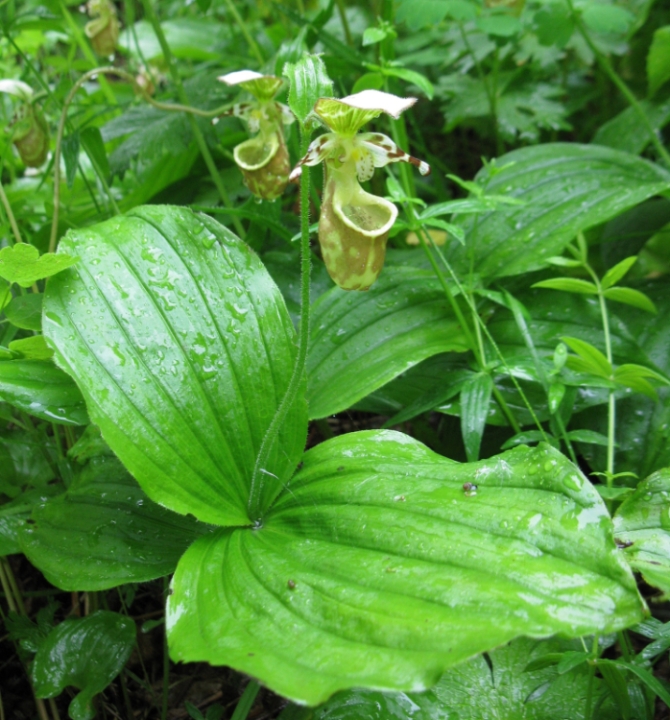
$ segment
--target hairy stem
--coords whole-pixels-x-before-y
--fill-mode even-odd
[[[295,400],[304,377],[309,337],[310,303],[310,283],[311,261],[309,237],[309,167],[304,167],[301,175],[300,186],[301,236],[301,309],[298,346],[293,372],[283,398],[266,432],[260,447],[252,476],[248,508],[249,518],[253,521],[257,520],[262,512],[261,501],[264,467],[288,412]],[[303,130],[301,141],[301,156],[306,155],[309,144],[309,133]]]

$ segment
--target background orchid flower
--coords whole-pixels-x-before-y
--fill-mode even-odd
[[[291,123],[294,119],[289,109],[273,99],[283,84],[282,78],[262,74],[249,70],[240,70],[217,78],[230,86],[239,85],[255,97],[257,102],[238,104],[233,107],[230,114],[239,117],[245,121],[254,137],[236,146],[234,153],[235,162],[243,173],[245,184],[254,195],[267,200],[274,200],[282,194],[287,186],[290,170],[290,161],[284,138],[283,125]]]
[[[108,57],[115,52],[119,36],[120,27],[115,6],[108,0],[89,0],[87,6],[88,14],[92,18],[86,25],[84,29],[87,36],[90,40],[94,50],[99,56]]]
[[[34,103],[34,92],[32,88],[22,81],[10,79],[2,79],[0,83],[0,92],[15,96],[20,102],[7,129],[11,136],[12,141],[26,167],[39,168],[46,160],[49,150],[49,129],[42,110]]]
[[[314,112],[331,131],[314,141],[291,175],[291,181],[299,176],[303,165],[312,166],[325,161],[326,181],[319,223],[319,240],[327,270],[336,284],[344,290],[367,290],[377,278],[383,266],[388,234],[397,216],[397,207],[388,201],[364,191],[359,183],[371,179],[375,169],[394,162],[408,162],[416,166],[423,176],[431,172],[428,164],[410,156],[385,135],[378,133],[359,133],[360,128],[383,112],[397,119],[401,113],[416,102],[416,98],[401,98],[391,94],[374,90],[366,90],[342,99],[320,98],[315,105]]]

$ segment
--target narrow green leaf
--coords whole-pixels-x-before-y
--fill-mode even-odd
[[[110,166],[101,133],[99,128],[95,126],[88,126],[81,131],[80,136],[81,144],[92,163],[101,176],[105,178],[110,177]]]
[[[617,284],[628,272],[637,260],[637,256],[631,256],[621,261],[607,271],[600,282],[603,289],[609,288]]]
[[[501,446],[503,450],[509,449],[521,444],[537,443],[542,442],[548,437],[551,444],[558,448],[559,444],[553,437],[537,430],[530,430],[515,434],[515,435],[510,438]]]
[[[83,397],[72,378],[49,361],[22,360],[0,361],[0,399],[30,414],[50,422],[68,425],[85,425],[89,422]]]
[[[561,256],[556,256],[554,257],[547,258],[547,263],[551,265],[564,267],[577,268],[582,266],[582,262]]]
[[[232,233],[212,219],[178,207],[152,206],[137,209],[93,227],[71,232],[60,242],[64,251],[75,246],[82,257],[80,265],[50,280],[45,297],[44,330],[57,350],[57,363],[74,376],[85,398],[91,420],[99,426],[105,440],[152,499],[173,510],[215,524],[249,525],[247,506],[252,472],[262,441],[288,386],[296,354],[295,334],[281,294],[256,255]],[[267,506],[292,474],[303,450],[306,431],[306,406],[300,394],[286,417],[263,471],[262,504]]]
[[[452,313],[445,304],[443,291],[432,272],[408,267],[387,267],[377,282],[365,293],[346,292],[334,287],[322,295],[313,307],[309,352],[307,361],[309,414],[311,418],[325,417],[345,409],[427,357],[446,351],[465,351],[467,347],[464,337]]]
[[[35,282],[58,273],[74,264],[78,258],[62,253],[57,254],[47,253],[40,257],[37,248],[26,243],[17,243],[12,247],[6,247],[0,250],[0,276],[12,283],[16,283],[25,288],[29,287]]]
[[[479,459],[479,450],[488,414],[493,386],[492,377],[487,373],[477,373],[469,378],[464,384],[460,392],[461,412],[461,430],[468,460],[473,462]]]
[[[666,25],[656,30],[647,56],[647,76],[649,92],[650,97],[654,96],[660,87],[666,83],[670,78],[670,25]]]
[[[290,85],[288,102],[290,109],[303,127],[317,100],[322,97],[331,97],[333,93],[332,82],[328,76],[325,65],[318,55],[305,54],[297,63],[286,63],[283,69],[283,74],[288,80]]]
[[[598,445],[604,446],[608,445],[608,437],[598,432],[582,429],[584,430],[574,430],[567,432],[567,437],[572,441]]]
[[[670,708],[670,693],[666,687],[646,668],[639,665],[621,660],[615,662],[619,667],[623,667],[636,676],[658,697]],[[614,661],[600,660],[599,666],[604,662],[614,662]]]
[[[22,551],[53,585],[65,590],[101,590],[131,582],[143,582],[167,575],[173,571],[181,555],[194,540],[211,531],[211,527],[198,522],[193,517],[178,515],[152,502],[114,457],[102,457],[91,461],[64,494],[44,501],[33,510],[30,522],[20,527],[18,537]]]
[[[63,140],[62,147],[62,154],[65,167],[66,183],[69,189],[73,187],[78,167],[79,154],[80,144],[78,131],[74,131],[66,136]]]
[[[25,295],[18,295],[12,299],[4,309],[5,315],[10,322],[18,328],[39,331],[41,331],[41,319],[43,295],[40,293],[32,293]]]
[[[571,651],[564,653],[557,665],[557,672],[562,675],[584,663],[590,658],[590,654],[586,652]]]
[[[31,668],[31,675],[37,697],[46,698],[57,696],[68,686],[73,686],[82,691],[70,702],[69,715],[72,720],[91,720],[96,714],[92,703],[94,696],[103,691],[121,670],[130,656],[134,646],[136,633],[135,624],[131,618],[112,612],[101,610],[86,617],[66,620],[58,625],[51,631],[38,650]]]
[[[482,462],[459,465],[437,455],[406,435],[385,430],[347,434],[317,446],[304,455],[303,465],[258,528],[223,529],[194,543],[179,562],[168,601],[166,623],[172,659],[227,664],[259,679],[276,692],[301,703],[317,704],[337,691],[353,687],[381,687],[402,691],[431,687],[444,669],[520,635],[583,634],[614,631],[641,619],[643,606],[629,568],[614,545],[608,512],[594,488],[562,454],[545,446],[536,449],[520,448]]]
[[[643,293],[637,290],[630,288],[615,287],[605,290],[604,295],[607,299],[633,306],[656,315],[657,309],[654,303]]]
[[[383,67],[383,73],[388,76],[392,76],[397,77],[417,86],[427,97],[428,99],[432,100],[434,95],[434,88],[432,83],[422,74],[409,69],[391,66]]]
[[[532,288],[539,288],[552,289],[581,294],[587,294],[596,295],[598,292],[596,285],[591,282],[574,278],[563,277],[545,280],[532,284]]]
[[[354,84],[352,88],[352,95],[366,89],[373,89],[378,90],[382,88],[384,84],[384,76],[377,72],[371,72],[369,73],[363,73]]]
[[[598,667],[617,706],[621,714],[622,720],[634,720],[632,708],[628,690],[628,685],[617,663],[605,660],[598,662]]]
[[[486,168],[478,173],[476,180],[487,187],[487,194],[499,194],[525,201],[522,207],[498,206],[477,218],[477,242],[475,250],[450,246],[447,255],[458,271],[470,272],[470,254],[474,252],[474,271],[487,279],[519,274],[542,268],[546,263],[545,258],[561,254],[578,232],[603,223],[670,187],[670,174],[659,166],[629,154],[601,146],[566,143],[549,143],[514,150],[499,159],[499,164],[508,166],[495,174]],[[458,220],[468,234],[472,232],[475,222],[474,218],[463,218]]]
[[[670,513],[667,500],[670,495],[670,469],[664,469],[656,472],[639,484],[633,495],[626,499],[618,509],[614,517],[614,528],[617,541],[624,545],[624,551],[632,567],[642,574],[647,583],[662,590],[665,596],[670,595]]]
[[[593,373],[607,379],[612,377],[613,370],[611,365],[603,353],[591,344],[578,338],[563,336],[560,339],[585,362],[590,364],[594,368]]]

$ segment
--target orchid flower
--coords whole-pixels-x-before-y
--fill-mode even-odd
[[[119,36],[120,27],[115,6],[108,0],[89,0],[87,6],[88,14],[92,18],[86,25],[84,29],[96,54],[103,57],[107,57],[114,54]]]
[[[274,200],[282,194],[287,186],[290,169],[290,161],[284,138],[283,125],[291,123],[294,119],[289,109],[273,99],[283,84],[283,80],[278,77],[265,75],[249,70],[242,70],[219,77],[219,80],[231,86],[239,85],[256,98],[256,103],[236,104],[229,113],[247,122],[249,131],[256,136],[234,147],[234,158],[244,177],[244,182],[254,195],[267,200]]]
[[[399,148],[391,139],[381,133],[359,133],[360,128],[383,112],[396,119],[416,102],[415,98],[401,98],[391,94],[374,90],[366,90],[342,99],[320,98],[314,106],[314,113],[332,131],[316,139],[291,174],[291,180],[298,179],[303,165],[312,166],[325,161],[326,181],[319,223],[319,239],[326,268],[336,284],[344,290],[367,290],[375,282],[383,266],[388,235],[398,213],[396,206],[384,199],[364,191],[359,184],[373,177],[375,169],[394,162],[407,162],[416,166],[423,176],[430,172],[429,164],[412,157]]]
[[[42,110],[34,102],[34,91],[30,86],[20,80],[4,79],[0,81],[0,92],[9,94],[19,99],[21,103],[15,111],[14,116],[6,131],[11,132],[11,138],[24,164],[28,167],[36,168],[42,165],[47,157],[49,149],[49,129]]]

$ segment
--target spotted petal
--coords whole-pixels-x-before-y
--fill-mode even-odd
[[[390,163],[401,162],[406,162],[416,166],[422,175],[428,175],[431,171],[430,166],[425,162],[411,156],[398,147],[388,136],[378,133],[362,133],[355,138],[356,148],[361,159],[356,158],[356,164],[359,180],[363,181],[368,179],[372,176],[371,161],[375,168],[383,167]]]
[[[295,181],[300,177],[303,165],[310,166],[315,166],[328,158],[333,151],[339,144],[339,140],[335,134],[328,133],[321,136],[311,143],[305,156],[301,159],[293,170],[289,178],[291,182]]]

